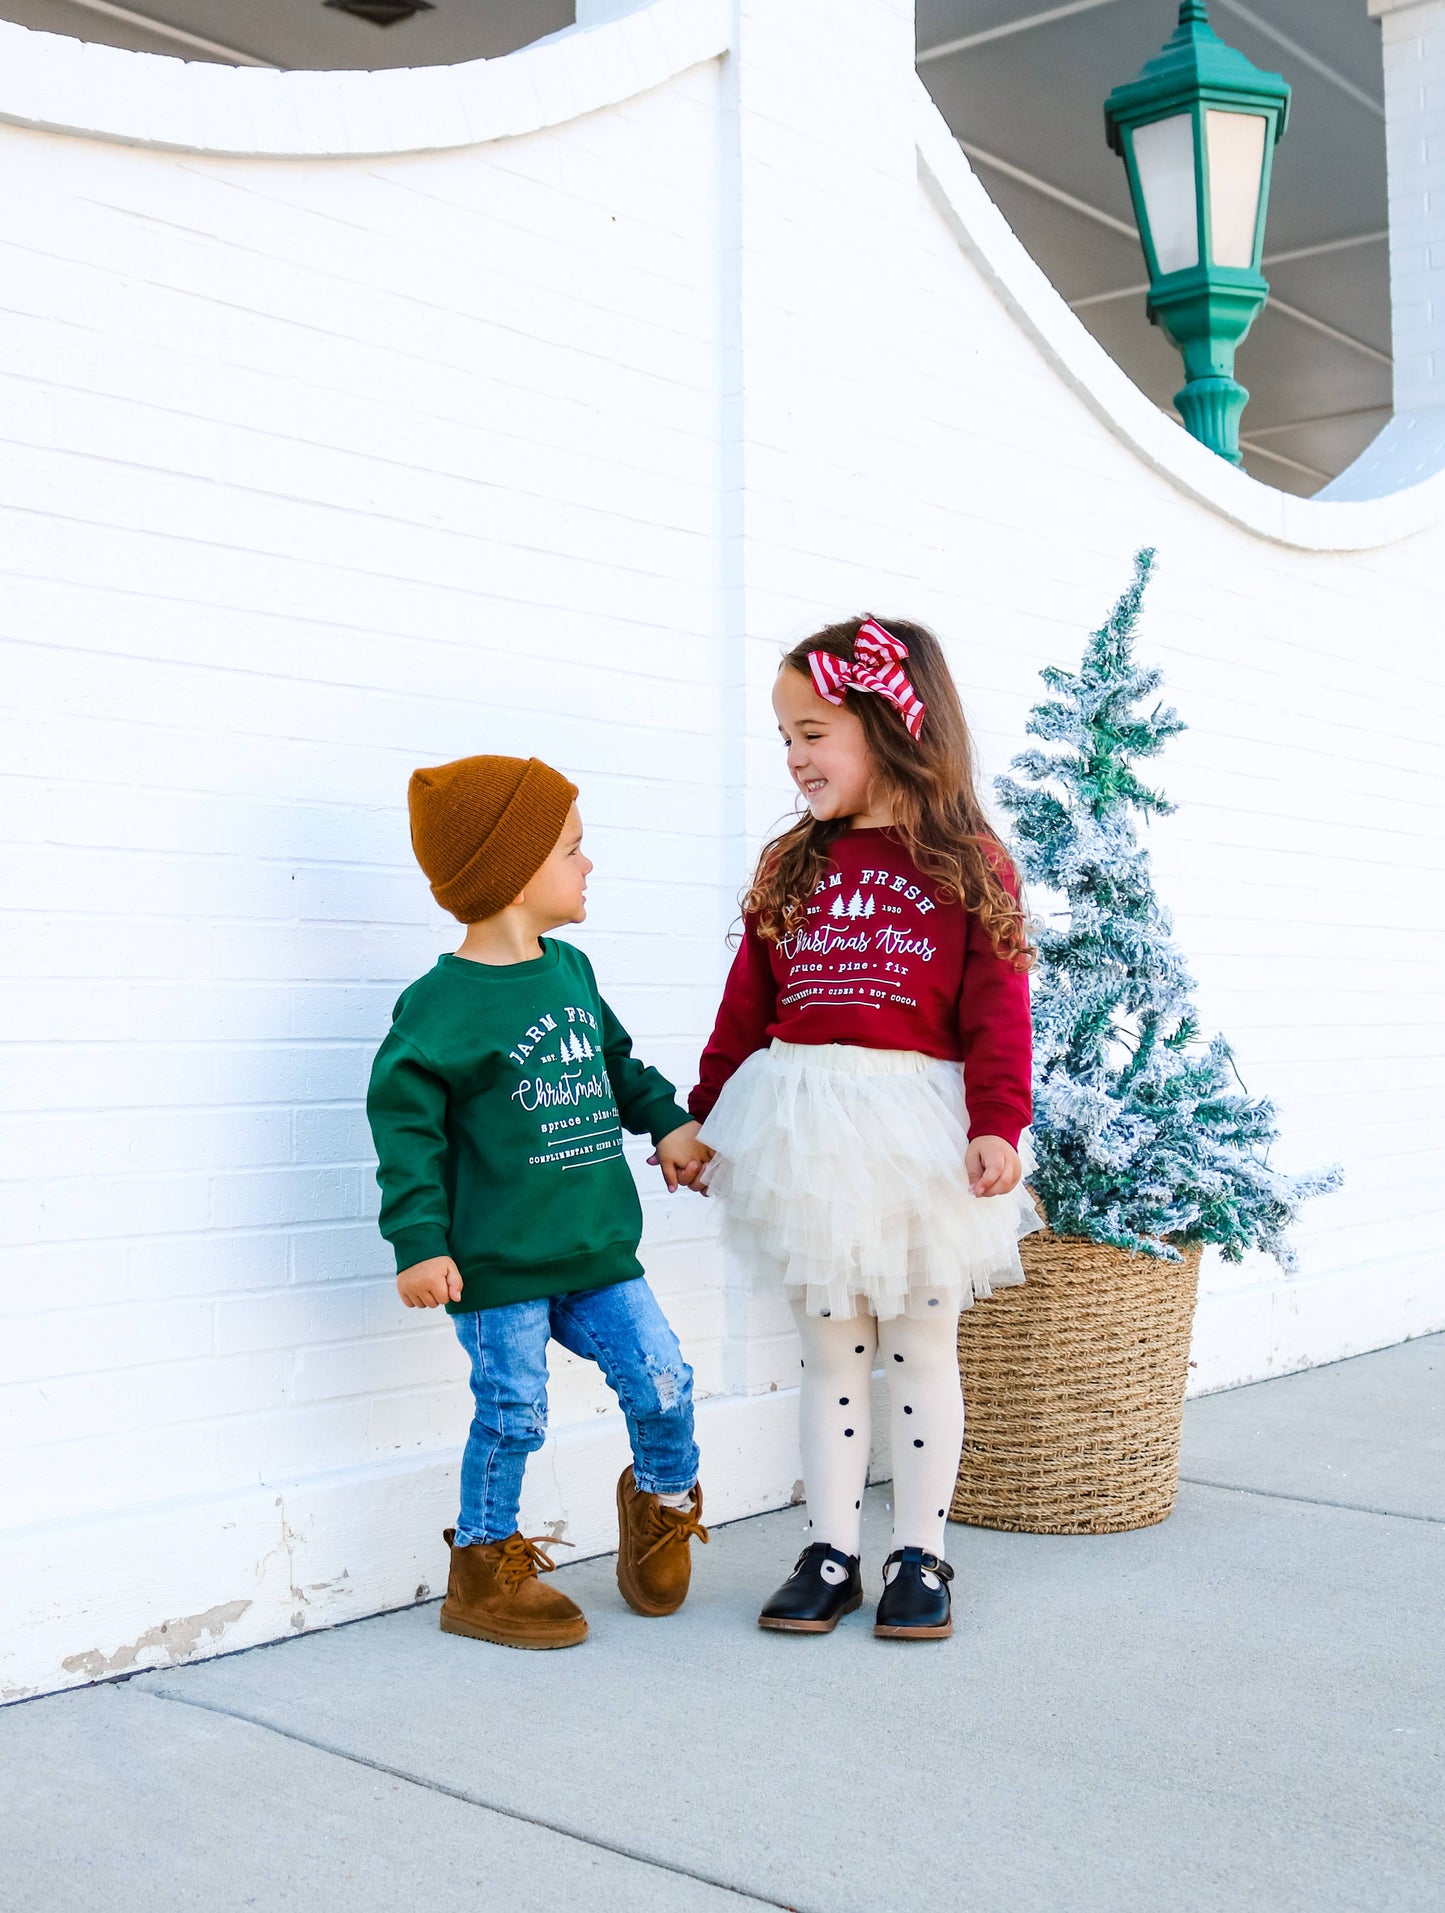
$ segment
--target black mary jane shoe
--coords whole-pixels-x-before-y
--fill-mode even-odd
[[[821,1542],[809,1545],[798,1558],[793,1575],[779,1588],[763,1608],[758,1619],[760,1628],[796,1632],[821,1633],[833,1631],[842,1615],[858,1610],[863,1600],[859,1560]],[[844,1572],[835,1578],[823,1572],[826,1563]]]
[[[893,1551],[884,1564],[885,1587],[877,1612],[874,1632],[877,1637],[899,1639],[941,1639],[952,1635],[950,1584],[955,1572],[947,1562],[920,1548],[911,1546]],[[886,1580],[888,1569],[897,1564],[897,1574],[890,1580]],[[929,1587],[924,1574],[936,1579],[936,1587]]]

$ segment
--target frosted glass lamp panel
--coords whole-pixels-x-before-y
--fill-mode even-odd
[[[1208,109],[1204,118],[1209,178],[1212,260],[1218,266],[1252,268],[1259,199],[1264,166],[1267,123],[1263,115]]]
[[[1159,274],[1164,275],[1196,265],[1199,259],[1193,128],[1191,116],[1184,113],[1136,127],[1133,136],[1134,157]]]

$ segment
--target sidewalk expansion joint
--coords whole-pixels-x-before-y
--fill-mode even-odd
[[[1333,1500],[1253,1487],[1243,1484],[1180,1474],[1180,1482],[1207,1487],[1221,1491],[1349,1512],[1356,1512],[1388,1519],[1398,1519],[1434,1525],[1445,1525],[1445,1517]]]
[[[756,1906],[779,1909],[779,1913],[799,1913],[795,1905],[759,1896],[715,1875],[656,1857],[641,1850],[601,1838],[562,1823],[529,1814],[286,1727],[238,1709],[149,1687],[143,1690],[153,1697],[249,1724],[297,1744],[500,1817],[545,1830],[593,1849],[605,1851],[657,1871],[694,1880]]]

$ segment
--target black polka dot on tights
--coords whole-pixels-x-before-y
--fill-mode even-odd
[[[820,1312],[823,1319],[830,1319],[831,1311],[825,1311]]]
[[[910,1405],[905,1405],[903,1413],[911,1415],[913,1411]]]
[[[915,1439],[913,1444],[915,1448],[920,1449],[924,1447],[924,1443],[922,1439]]]
[[[901,1354],[895,1353],[893,1358],[895,1362],[902,1363],[904,1359]]]
[[[852,1437],[855,1431],[851,1428],[847,1428],[843,1431],[846,1438],[847,1437]]]
[[[930,1298],[927,1306],[934,1307],[939,1306],[939,1298]]]
[[[855,1510],[861,1508],[861,1500],[855,1500]]]
[[[861,1353],[865,1352],[864,1345],[855,1345],[855,1353]]]
[[[849,1398],[845,1397],[839,1399],[839,1404],[844,1406],[849,1405]]]
[[[945,1510],[943,1509],[937,1510],[938,1518],[944,1518],[945,1514]]]

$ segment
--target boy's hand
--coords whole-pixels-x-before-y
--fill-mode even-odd
[[[455,1263],[449,1256],[429,1258],[408,1267],[397,1275],[397,1289],[404,1304],[409,1308],[433,1308],[449,1301],[458,1302],[462,1297],[462,1279]]]
[[[971,1192],[976,1196],[985,1197],[1006,1194],[1016,1188],[1022,1178],[1022,1166],[1017,1151],[1002,1138],[995,1136],[982,1136],[973,1139],[968,1146],[965,1158],[965,1168]]]
[[[700,1124],[694,1121],[678,1128],[660,1140],[648,1161],[659,1166],[669,1192],[675,1192],[678,1187],[694,1187],[703,1168],[713,1157],[712,1149],[697,1140]]]

